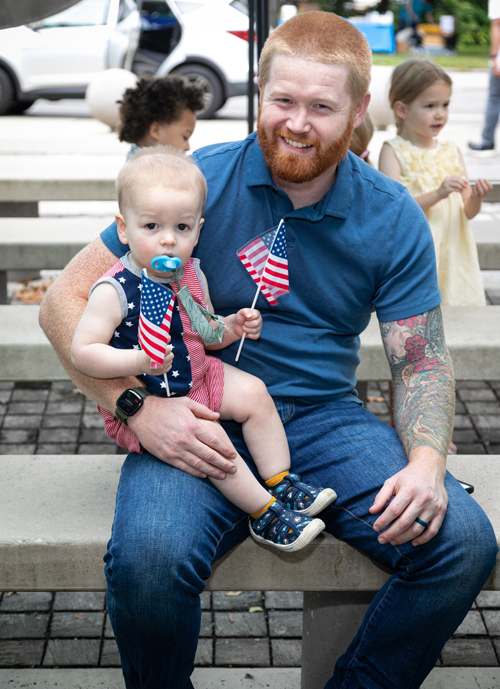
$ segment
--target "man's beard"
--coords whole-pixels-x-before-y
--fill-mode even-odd
[[[353,129],[353,117],[349,121],[343,134],[330,144],[322,151],[318,139],[292,133],[287,129],[276,129],[273,133],[273,137],[270,141],[261,122],[261,114],[259,110],[258,126],[257,130],[259,143],[266,163],[272,176],[285,181],[295,183],[308,182],[318,177],[329,168],[337,165],[346,157]],[[315,156],[305,156],[291,152],[280,151],[278,140],[280,136],[315,147]]]

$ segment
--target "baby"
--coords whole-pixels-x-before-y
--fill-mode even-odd
[[[187,396],[219,413],[222,420],[233,420],[242,424],[244,439],[265,485],[259,483],[239,454],[234,461],[237,471],[223,480],[211,479],[222,494],[249,515],[250,534],[255,540],[282,550],[300,550],[325,528],[323,520],[311,518],[335,500],[337,494],[330,488],[315,488],[305,484],[297,474],[290,473],[290,456],[285,432],[273,401],[261,380],[206,354],[206,350],[226,347],[243,336],[258,340],[262,326],[262,317],[256,309],[243,309],[223,319],[213,315],[207,282],[198,262],[191,254],[198,241],[206,197],[206,181],[194,163],[172,147],[155,146],[143,149],[133,155],[118,174],[117,189],[120,213],[116,218],[120,241],[131,249],[92,288],[87,308],[76,330],[72,347],[72,360],[76,367],[88,375],[100,378],[140,375],[145,388],[139,388],[141,396],[149,394]],[[139,344],[141,289],[144,295],[143,272],[158,293],[175,295],[175,306],[171,313],[170,333],[163,364],[159,369]],[[125,423],[103,410],[106,432],[132,451],[141,451],[137,438]],[[170,260],[178,262],[179,267],[169,272],[159,269],[160,263]],[[215,433],[229,441],[219,423],[199,420],[211,426]]]

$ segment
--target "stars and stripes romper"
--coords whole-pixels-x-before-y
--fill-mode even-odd
[[[177,298],[170,332],[174,355],[172,368],[167,375],[171,396],[186,396],[214,411],[218,411],[222,401],[224,382],[223,363],[217,358],[206,354],[204,344],[199,334],[194,329],[187,313]],[[131,264],[127,254],[120,259],[107,273],[95,283],[91,290],[103,282],[108,282],[116,288],[121,302],[123,319],[113,335],[110,345],[120,349],[138,349],[138,328],[140,309],[141,272]],[[107,410],[98,406],[99,411],[104,419],[105,431],[108,436],[116,440],[118,445],[126,448],[131,452],[143,452],[138,439],[132,430]],[[206,308],[199,259],[191,258],[184,267],[180,281],[181,287],[187,286],[195,302]],[[146,374],[142,374],[141,379],[150,393],[157,396],[166,396],[166,388],[163,377]],[[151,278],[177,294],[179,290],[177,282]]]

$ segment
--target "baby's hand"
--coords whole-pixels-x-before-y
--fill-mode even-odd
[[[441,185],[438,189],[438,194],[441,199],[447,198],[451,193],[456,192],[461,193],[469,184],[468,178],[461,176],[449,176],[444,179]]]
[[[472,188],[472,194],[477,197],[482,199],[488,195],[491,190],[492,190],[493,186],[489,180],[482,179],[478,179],[476,183]]]
[[[245,308],[237,312],[234,317],[233,324],[233,329],[238,338],[241,338],[245,332],[247,338],[252,339],[259,339],[262,328],[262,318],[260,312],[255,309],[249,309]]]
[[[142,350],[137,350],[137,358],[140,373],[144,373],[152,375],[161,375],[168,372],[172,367],[174,355],[171,350],[169,346],[162,366],[158,368],[153,368],[153,363],[151,358]]]

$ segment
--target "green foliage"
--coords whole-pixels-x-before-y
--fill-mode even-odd
[[[487,0],[442,0],[435,3],[434,15],[437,21],[441,15],[446,14],[454,15],[457,21],[459,38],[460,43],[464,45],[482,45],[487,46],[490,40],[489,35],[488,4]]]

